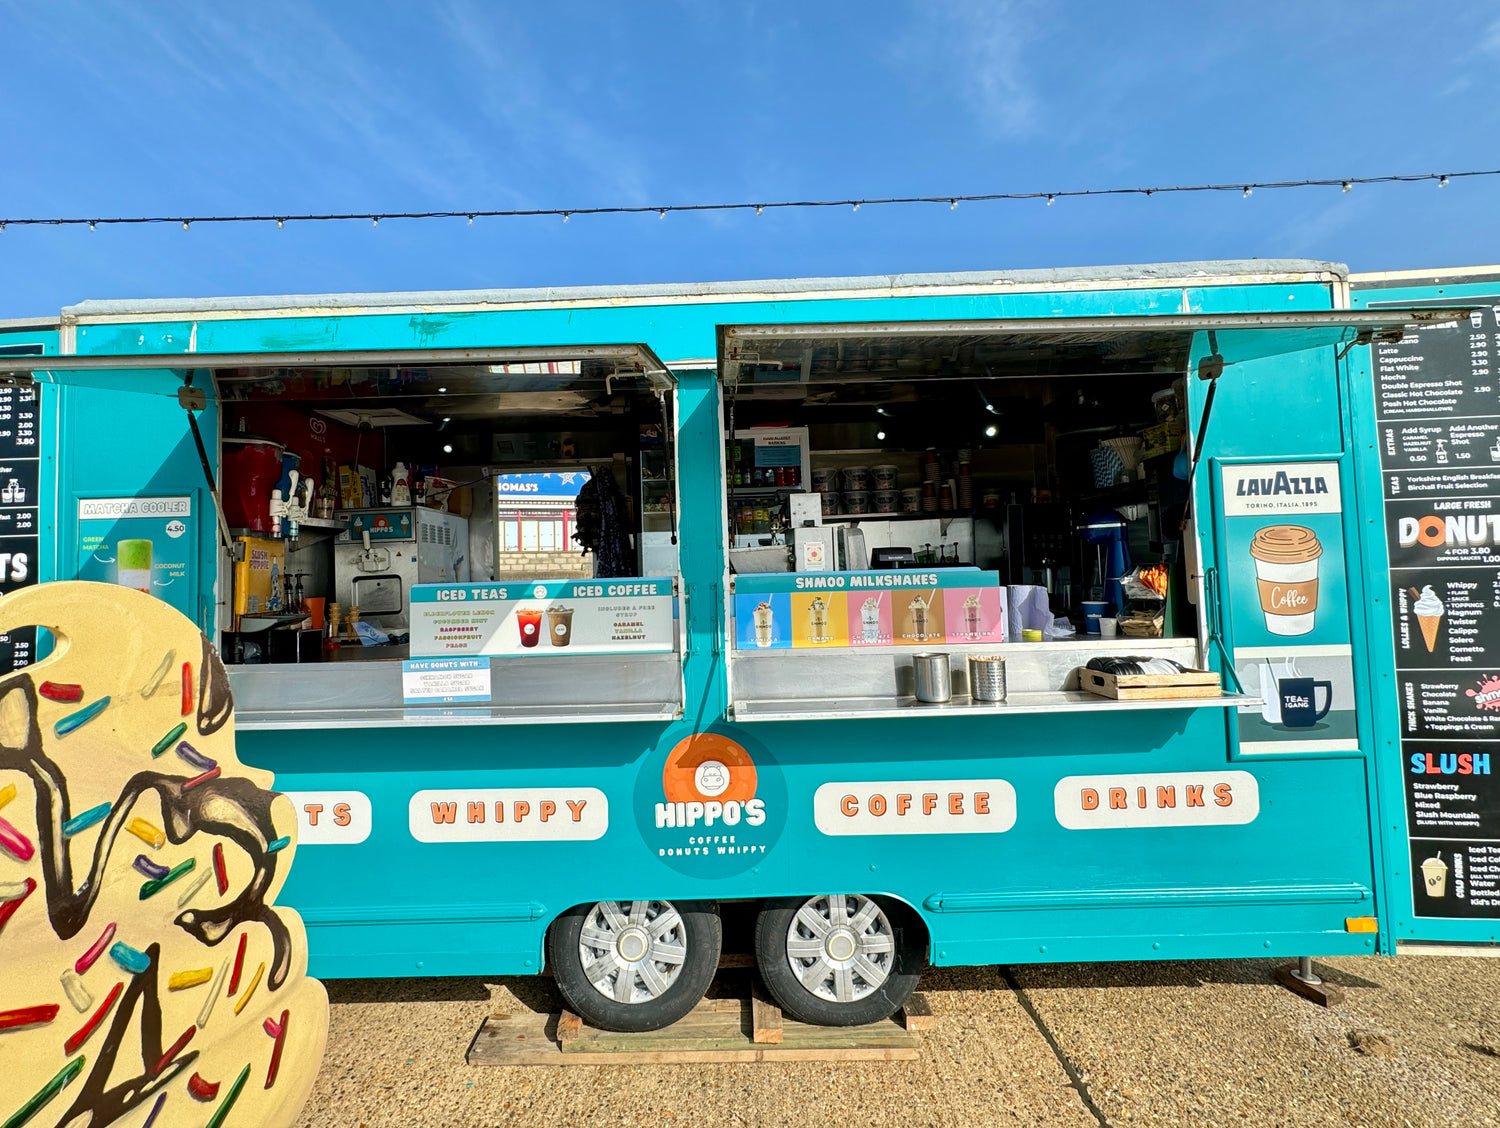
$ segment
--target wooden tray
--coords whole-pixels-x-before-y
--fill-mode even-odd
[[[1219,675],[1211,671],[1190,671],[1178,674],[1117,675],[1081,667],[1077,670],[1080,688],[1102,697],[1118,700],[1138,700],[1219,697],[1223,693]]]

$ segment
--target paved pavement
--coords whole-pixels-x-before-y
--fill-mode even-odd
[[[305,1117],[308,1126],[422,1126],[820,1125],[838,1122],[865,1128],[974,1128],[980,1126],[1262,1125],[1417,1128],[1500,1124],[1500,960],[1410,957],[1319,960],[1319,971],[1347,988],[1347,1003],[1332,1011],[1307,1003],[1272,982],[1272,961],[1064,965],[933,970],[922,981],[939,1021],[917,1062],[472,1069],[463,1056],[485,1015],[498,1010],[555,1010],[558,1002],[549,979],[426,979],[331,982],[332,1020],[327,1058]]]

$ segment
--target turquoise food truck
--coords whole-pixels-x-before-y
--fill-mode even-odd
[[[45,322],[0,322],[0,372],[13,428],[0,478],[5,586],[75,577],[138,586],[182,609],[215,642],[230,671],[241,759],[272,771],[299,808],[301,851],[283,897],[307,922],[313,975],[343,977],[552,973],[570,1006],[597,1026],[649,1030],[676,1020],[699,999],[727,950],[749,950],[777,1003],[803,1021],[851,1025],[892,1014],[930,965],[1387,953],[1402,943],[1494,943],[1497,803],[1486,789],[1500,686],[1491,511],[1500,481],[1500,402],[1481,363],[1497,345],[1494,285],[1382,279],[1361,287],[1334,263],[1260,261],[1088,269],[537,290],[84,302]],[[14,666],[46,644],[20,631],[3,641]]]

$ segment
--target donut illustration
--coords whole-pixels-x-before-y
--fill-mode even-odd
[[[51,652],[33,665],[0,677],[0,967],[0,1029],[6,1076],[0,1087],[0,1124],[193,1126],[230,1124],[288,1126],[297,1122],[326,1048],[328,1005],[323,985],[307,976],[306,934],[298,914],[274,904],[295,853],[296,815],[290,800],[271,790],[272,774],[238,762],[228,677],[213,647],[186,617],[150,595],[111,584],[66,581],[24,589],[0,599],[0,633],[36,624],[51,631]]]
[[[718,733],[698,733],[679,741],[668,756],[663,771],[663,792],[668,802],[747,801],[755,797],[757,786],[756,767],[748,752],[738,743]]]

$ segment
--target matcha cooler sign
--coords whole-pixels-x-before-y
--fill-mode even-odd
[[[411,590],[411,655],[417,657],[595,654],[669,652],[674,648],[674,582],[668,577],[576,581],[527,581],[446,585],[414,585]]]
[[[196,621],[197,611],[191,565],[195,544],[191,496],[167,497],[95,498],[78,500],[79,542],[78,579],[118,584],[157,597]]]

